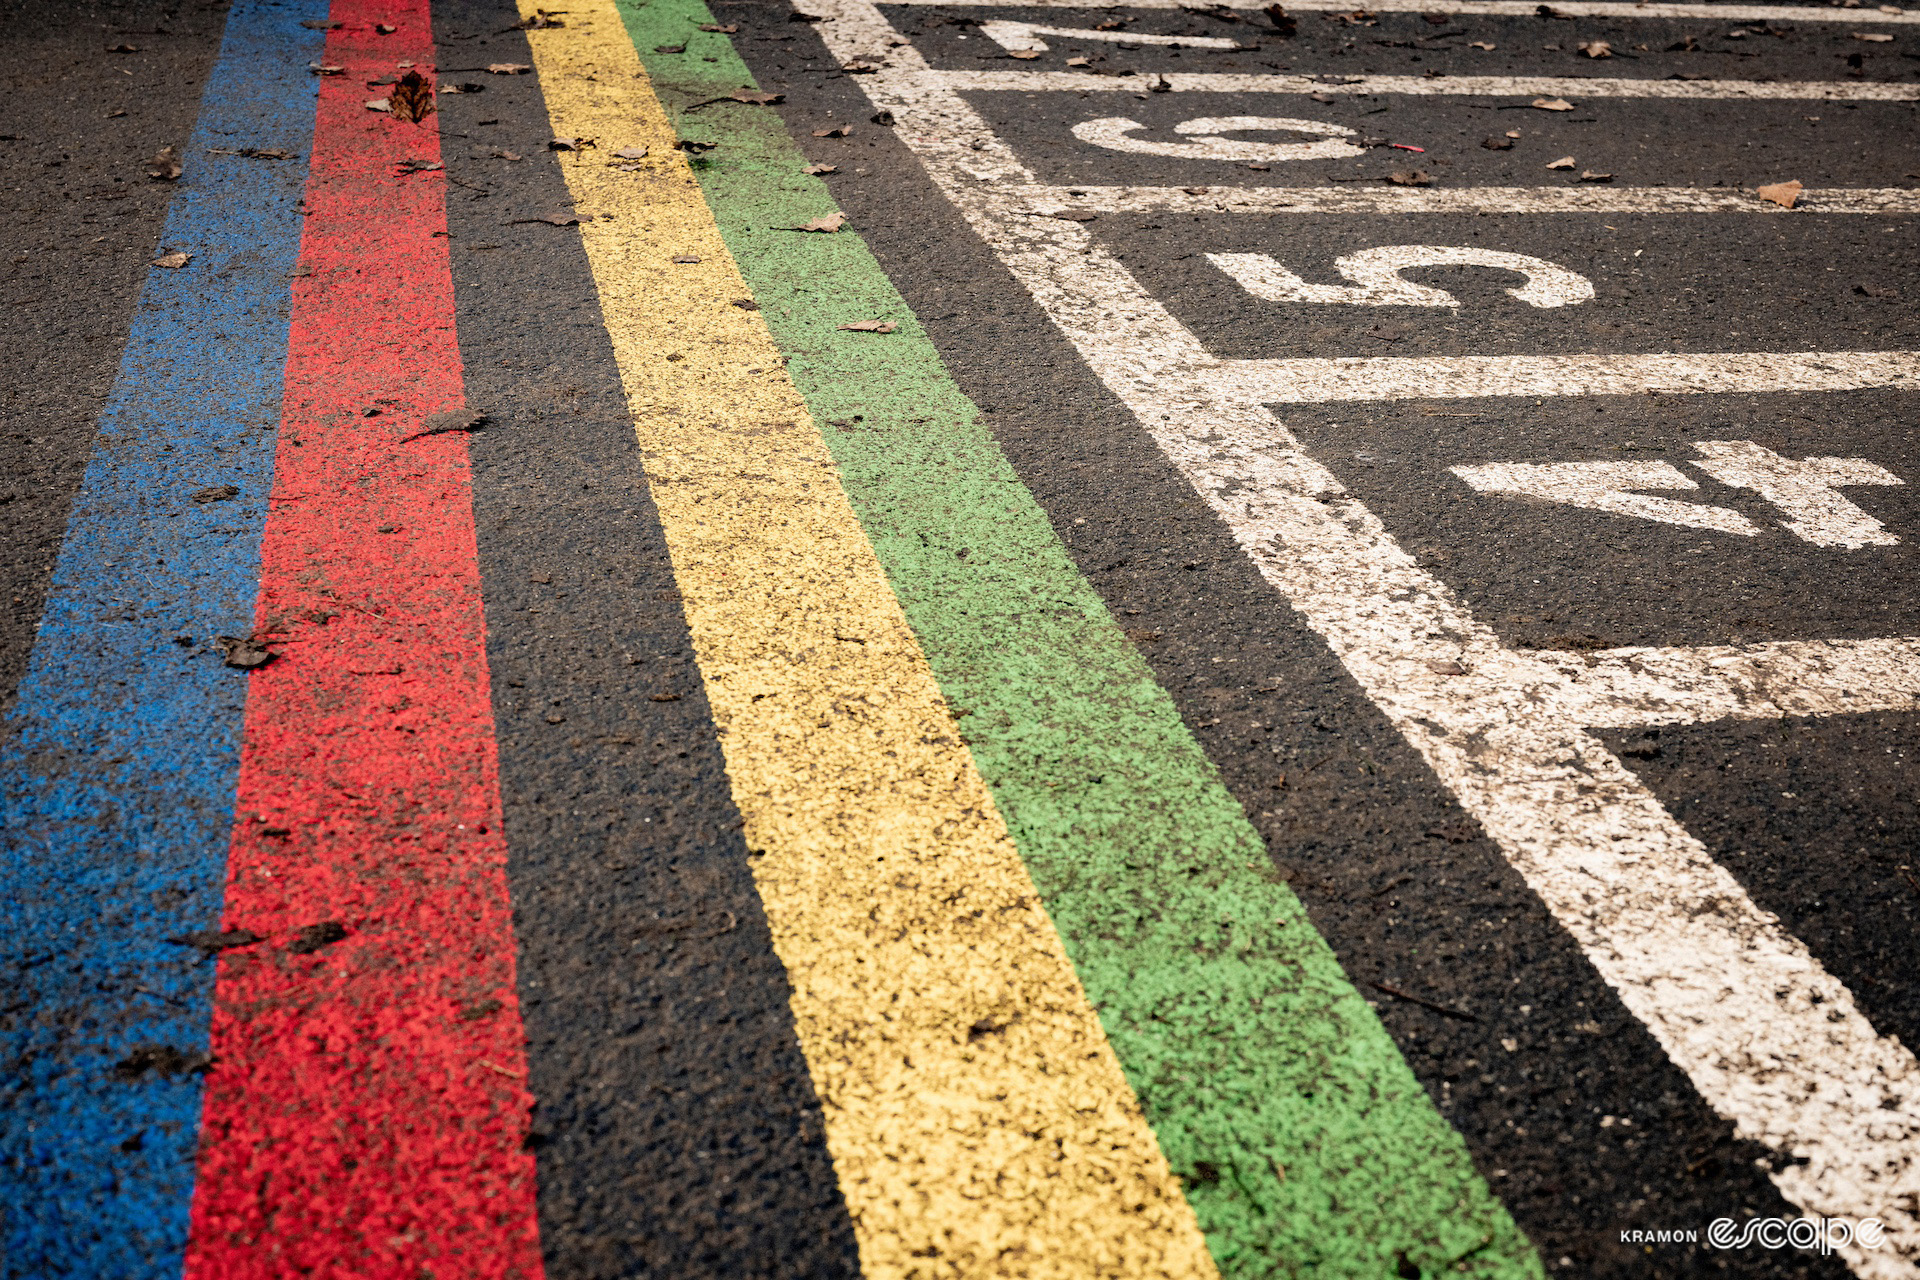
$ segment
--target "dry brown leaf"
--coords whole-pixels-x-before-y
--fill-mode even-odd
[[[152,265],[170,269],[179,269],[185,267],[194,255],[183,251],[175,251],[160,256],[152,261]]]
[[[671,261],[676,264],[697,264],[701,262],[701,258],[696,255],[684,254],[675,256]]]
[[[1389,183],[1400,186],[1421,187],[1432,185],[1434,180],[1432,175],[1420,170],[1402,170],[1389,173],[1386,178]]]
[[[131,53],[139,51],[139,47],[125,42],[108,47],[107,52],[124,53]]]
[[[398,29],[395,25],[384,23],[376,23],[374,28],[377,34],[384,35],[388,35],[396,33]]]
[[[1893,42],[1894,36],[1890,34],[1853,32],[1850,37],[1856,40],[1875,43]]]
[[[843,124],[826,129],[813,131],[813,136],[824,138],[835,137],[842,138],[851,136],[851,127]]]
[[[654,51],[658,53],[669,54],[677,54],[685,52],[685,43],[675,45],[663,45],[655,46]]]
[[[1287,14],[1280,3],[1267,5],[1263,11],[1273,28],[1276,35],[1282,38],[1289,38],[1297,34],[1297,19]]]
[[[884,334],[894,332],[898,326],[895,322],[874,320],[839,325],[837,329],[848,331],[878,333]]]
[[[158,181],[175,181],[181,176],[183,169],[180,159],[174,147],[166,146],[149,163],[146,171],[149,177]]]
[[[366,109],[378,112],[389,112],[391,105],[390,100],[386,98],[366,100],[365,105]]]
[[[732,24],[701,24],[698,29],[702,31],[727,34],[736,34],[741,29],[738,23]]]
[[[1498,47],[1494,44],[1489,42],[1470,42],[1470,47],[1487,51],[1493,51]]]
[[[483,429],[488,424],[488,416],[485,412],[466,407],[429,414],[424,420],[422,429],[402,439],[402,443],[429,436],[460,432],[470,432]]]
[[[1575,157],[1568,155],[1547,163],[1545,167],[1552,170],[1570,170],[1576,167]]]
[[[1593,59],[1607,58],[1612,56],[1612,50],[1609,42],[1602,40],[1596,40],[1581,43],[1577,46],[1580,52]]]
[[[519,161],[523,159],[522,155],[513,151],[495,147],[490,149],[490,154],[493,158],[497,158],[509,161]]]
[[[417,123],[436,110],[432,90],[418,71],[408,70],[391,92],[389,111],[394,118],[407,123]]]
[[[1503,150],[1512,149],[1515,144],[1513,139],[1505,137],[1488,136],[1481,144],[1483,148],[1493,150]]]
[[[244,670],[253,670],[272,662],[278,656],[266,647],[266,641],[257,635],[235,637],[222,635],[215,638],[215,646],[222,652],[224,664],[229,667]]]
[[[1802,183],[1796,179],[1783,182],[1759,186],[1756,190],[1756,195],[1761,199],[1789,209],[1793,208],[1804,187]]]
[[[1510,139],[1519,139],[1522,135],[1521,130],[1507,130],[1504,136]]]
[[[714,142],[683,139],[674,144],[675,149],[691,154],[696,154],[716,149],[719,144]]]
[[[636,160],[644,158],[648,155],[649,149],[645,146],[616,149],[612,154],[617,158],[629,160]]]
[[[1090,67],[1092,63],[1090,58],[1083,56],[1077,56],[1067,59],[1066,65],[1072,67]]]
[[[525,74],[532,70],[531,64],[504,63],[488,64],[487,71],[494,74],[512,75]]]
[[[589,149],[598,149],[595,139],[570,137],[555,137],[550,139],[546,149],[553,151],[568,151],[577,152]]]
[[[513,29],[528,30],[564,28],[566,24],[559,18],[544,10],[536,10],[535,14],[517,23]]]
[[[1028,49],[1021,50],[1009,50],[1005,56],[1019,60],[1038,60],[1042,55],[1039,51]]]
[[[1529,105],[1533,108],[1550,111],[1570,111],[1574,109],[1573,104],[1562,98],[1555,97],[1550,98],[1543,97],[1532,100]]]
[[[1858,295],[1871,298],[1882,299],[1897,299],[1900,295],[1897,289],[1863,283],[1854,285],[1853,292]]]
[[[769,92],[743,87],[732,92],[729,96],[731,100],[752,105],[773,105],[784,101],[785,97],[783,93]]]
[[[325,65],[317,63],[309,63],[309,69],[316,74],[322,76],[338,76],[344,74],[344,67],[336,65]]]
[[[837,166],[829,164],[809,164],[802,171],[809,175],[820,175],[838,173]]]
[[[414,173],[438,171],[444,170],[443,162],[412,158],[398,161],[399,168],[405,173]]]
[[[1612,181],[1615,175],[1611,173],[1602,173],[1584,169],[1579,175],[1578,180],[1582,182],[1603,183]]]
[[[805,232],[835,233],[848,221],[844,212],[835,212],[815,219],[801,226],[786,229]]]

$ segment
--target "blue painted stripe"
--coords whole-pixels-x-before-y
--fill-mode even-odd
[[[248,677],[223,665],[211,638],[250,630],[286,358],[290,275],[296,261],[317,91],[308,64],[323,55],[325,34],[299,25],[326,16],[326,0],[242,0],[233,7],[167,218],[162,248],[194,255],[184,270],[153,269],[137,304],[126,350],[57,562],[43,620],[0,756],[0,1270],[6,1277],[178,1277],[186,1241],[201,1102],[198,1076],[115,1071],[141,1045],[167,1046],[189,1055],[206,1050],[214,968],[167,938],[218,926]],[[247,146],[291,150],[296,160],[274,161],[208,154]],[[227,484],[238,496],[201,505],[191,494]]]

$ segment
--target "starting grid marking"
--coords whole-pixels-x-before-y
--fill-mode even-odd
[[[1771,1176],[1784,1197],[1810,1215],[1883,1220],[1886,1249],[1841,1248],[1855,1273],[1872,1280],[1920,1276],[1920,1064],[1897,1040],[1880,1036],[1835,979],[1588,730],[1920,707],[1920,638],[1609,650],[1579,655],[1508,648],[1274,417],[1269,404],[1437,397],[1832,390],[1920,384],[1920,352],[1222,360],[1210,354],[1081,223],[1035,212],[1173,207],[1168,188],[1063,189],[1042,185],[961,96],[961,90],[1131,91],[1133,87],[1072,74],[935,71],[869,0],[812,0],[822,38],[838,60],[875,67],[860,80],[951,200],[1230,528],[1240,546],[1318,633],[1506,855],[1629,1008],[1739,1135],[1801,1159]],[[1318,211],[1715,212],[1752,208],[1749,194],[1675,190],[1390,192],[1182,189],[1197,209]],[[1338,86],[1347,92],[1914,101],[1917,86],[1546,79],[1367,77]],[[1614,16],[1911,23],[1916,15],[1791,8],[1568,4],[1561,13]],[[1171,91],[1306,93],[1329,87],[1304,76],[1165,75]],[[1913,212],[1914,192],[1809,192],[1808,211]],[[1533,15],[1533,4],[1419,4],[1408,11]]]

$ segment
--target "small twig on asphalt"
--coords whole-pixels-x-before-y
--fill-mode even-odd
[[[1477,1016],[1465,1011],[1445,1006],[1381,982],[1369,983],[1374,988],[1390,996],[1419,1005],[1447,1017],[1472,1022],[1479,1022]]]

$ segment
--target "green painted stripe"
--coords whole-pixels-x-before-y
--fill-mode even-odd
[[[965,734],[1116,1050],[1227,1276],[1391,1277],[1402,1254],[1429,1275],[1543,1276],[1533,1249],[1478,1174],[1461,1139],[1443,1120],[1272,864],[1261,841],[1140,657],[1079,571],[897,292],[857,235],[780,232],[837,208],[771,110],[727,102],[686,110],[753,82],[746,68],[699,0],[620,0],[629,31],[682,138],[721,143],[694,163],[719,225],[836,457],[854,505]],[[900,331],[884,336],[838,332],[837,324],[896,319]],[[653,48],[685,43],[682,55],[653,54]]]

